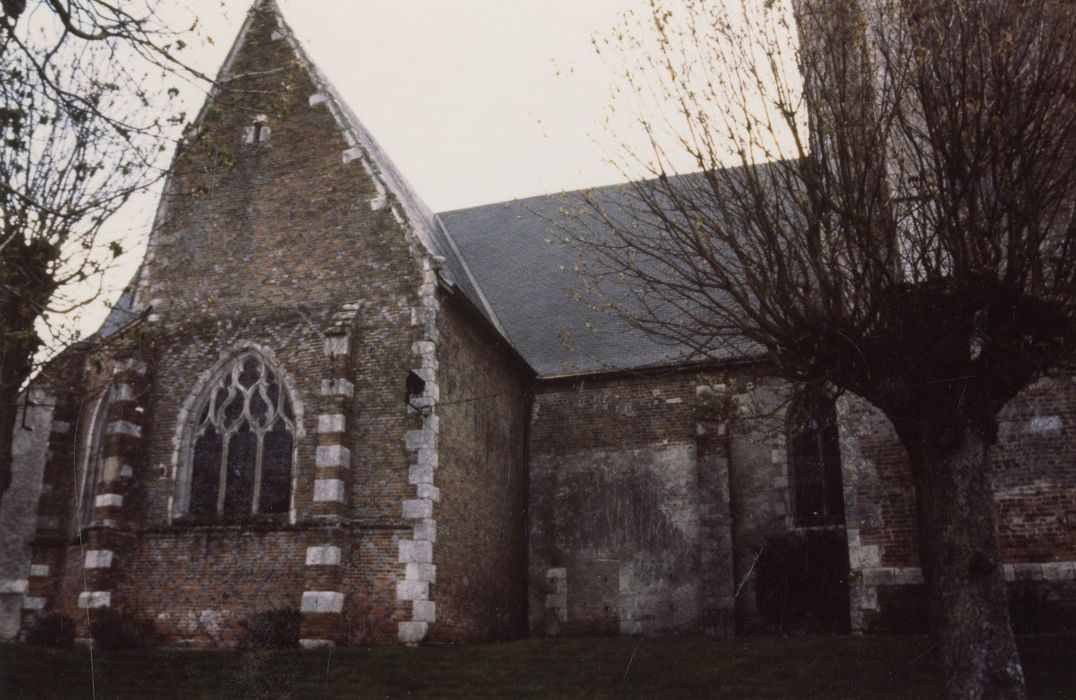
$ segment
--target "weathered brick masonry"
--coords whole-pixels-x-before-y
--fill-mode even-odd
[[[798,476],[786,406],[795,393],[735,357],[723,365],[654,364],[661,354],[637,335],[574,337],[586,351],[626,360],[618,372],[561,347],[559,324],[586,329],[592,321],[563,303],[571,284],[555,276],[569,258],[545,244],[548,229],[519,224],[527,212],[494,204],[457,217],[431,215],[299,47],[272,0],[256,2],[195,128],[177,155],[124,323],[61,355],[36,382],[17,456],[17,500],[5,495],[0,522],[22,524],[3,534],[0,631],[9,636],[44,612],[67,613],[85,638],[94,615],[109,607],[151,618],[167,645],[230,645],[240,641],[252,613],[288,608],[300,610],[302,645],[461,642],[539,635],[750,632],[768,624],[756,566],[772,542],[788,534],[833,537],[844,565],[838,573],[853,631],[884,630],[922,621],[914,490],[907,460],[887,419],[853,396],[838,401],[840,505],[829,518],[804,523],[797,499],[809,479]],[[1073,626],[1076,608],[1076,380],[1056,377],[1031,386],[1004,410],[993,465],[1003,551],[1019,625]],[[453,239],[445,218],[479,227]],[[603,339],[626,354],[605,353]]]

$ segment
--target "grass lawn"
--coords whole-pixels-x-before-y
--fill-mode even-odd
[[[940,685],[930,652],[930,641],[923,637],[756,637],[720,639],[696,637],[535,640],[472,646],[401,648],[352,648],[331,650],[258,652],[160,651],[95,653],[92,675],[89,652],[0,645],[0,695],[4,698],[90,698],[91,677],[99,698],[266,698],[505,697],[566,698],[593,697],[912,698],[940,696]],[[1058,636],[1022,637],[1020,645],[1032,698],[1076,698],[1076,638]]]

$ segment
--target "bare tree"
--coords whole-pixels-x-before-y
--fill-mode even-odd
[[[573,227],[583,258],[583,274],[609,307],[643,330],[707,356],[758,352],[775,375],[811,385],[830,385],[865,398],[890,418],[911,460],[916,489],[921,560],[948,690],[953,697],[1024,697],[1023,675],[1009,621],[987,453],[997,434],[997,412],[1022,388],[1049,371],[1072,367],[1076,342],[1076,217],[1076,18],[1071,4],[1057,0],[978,0],[881,2],[866,0],[798,0],[791,5],[651,0],[648,13],[627,16],[624,26],[598,46],[634,63],[624,74],[617,107],[634,111],[651,144],[642,152],[623,143],[618,159],[629,176],[650,175],[627,186],[627,205],[590,198]],[[676,111],[647,106],[672,103]]]
[[[123,251],[118,242],[98,241],[104,222],[134,194],[163,176],[159,164],[174,126],[184,121],[184,114],[169,114],[169,100],[178,93],[161,79],[167,75],[197,79],[203,77],[173,57],[184,45],[181,35],[168,29],[157,14],[154,0],[117,4],[102,0],[4,0],[0,17],[0,269],[0,495],[9,486],[11,475],[11,445],[19,393],[34,370],[34,359],[43,342],[37,331],[49,312],[62,312],[92,299],[108,262]],[[74,295],[63,293],[74,285],[81,285]]]

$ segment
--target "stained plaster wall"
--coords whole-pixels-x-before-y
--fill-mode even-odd
[[[602,379],[550,382],[540,385],[531,415],[529,614],[532,635],[645,634],[729,631],[732,594],[730,527],[725,382],[692,371]]]
[[[0,501],[0,641],[11,641],[17,636],[21,621],[21,611],[28,589],[28,579],[32,576],[29,544],[35,530],[38,501],[41,496],[45,459],[52,417],[52,398],[36,388],[20,398],[20,407],[14,435],[12,482]]]

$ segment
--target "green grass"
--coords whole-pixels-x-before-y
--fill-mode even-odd
[[[755,637],[724,639],[689,637],[641,639],[624,638],[521,641],[501,644],[407,648],[352,648],[331,650],[264,652],[159,651],[94,653],[92,679],[99,698],[277,698],[500,697],[566,698],[599,697],[900,698],[938,697],[941,687],[930,653],[930,641],[923,637],[830,637]],[[5,698],[78,698],[91,696],[90,656],[87,652],[0,645],[0,695]],[[1076,698],[1076,637],[1022,637],[1020,644],[1031,694],[1037,698]]]

